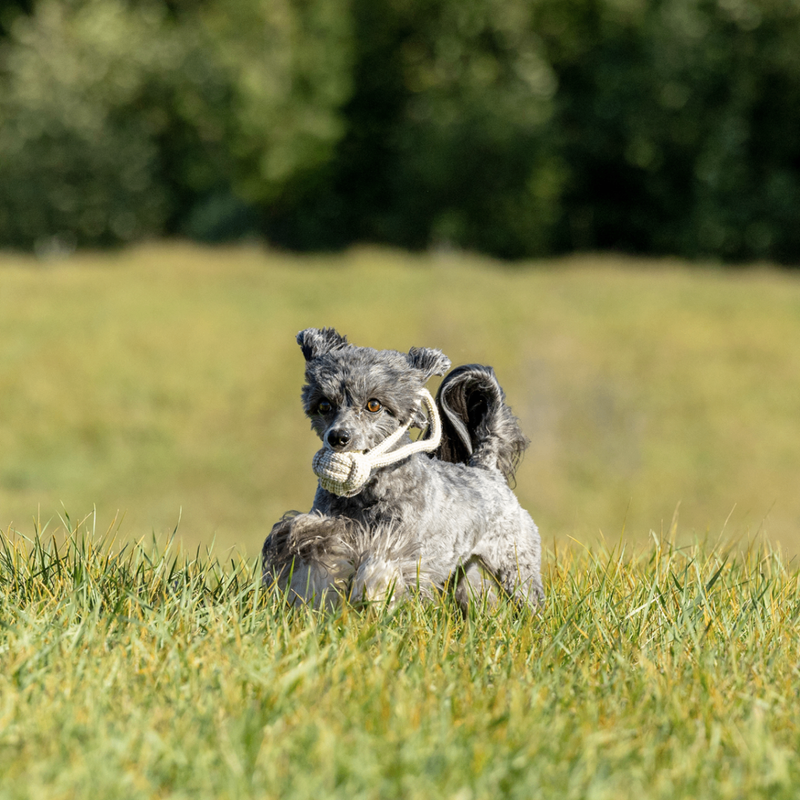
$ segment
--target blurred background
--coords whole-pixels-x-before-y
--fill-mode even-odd
[[[9,246],[40,249],[106,245],[175,233],[207,242],[261,235],[277,246],[305,249],[337,248],[365,240],[416,249],[448,245],[512,259],[591,249],[796,263],[800,252],[800,5],[784,0],[10,0],[2,3],[2,81],[0,85],[0,241]]]
[[[96,527],[120,524],[121,536],[166,535],[177,525],[184,542],[256,551],[274,520],[288,508],[308,509],[315,488],[309,462],[317,444],[299,408],[303,360],[293,336],[302,327],[335,325],[358,344],[407,350],[411,345],[440,347],[456,362],[492,363],[532,442],[517,489],[549,541],[644,540],[653,532],[745,539],[763,533],[792,551],[800,547],[800,282],[800,4],[781,0],[7,0],[0,5],[0,528],[32,533],[36,516],[53,528],[97,510]]]

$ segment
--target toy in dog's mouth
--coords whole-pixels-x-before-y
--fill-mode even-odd
[[[370,450],[338,452],[326,446],[319,450],[312,459],[312,468],[324,489],[339,496],[352,497],[359,493],[370,477],[373,470],[392,464],[418,452],[430,452],[440,445],[442,430],[441,423],[435,402],[427,389],[421,389],[420,394],[420,402],[430,418],[428,435],[391,452],[387,452],[400,440],[410,427],[411,420]]]

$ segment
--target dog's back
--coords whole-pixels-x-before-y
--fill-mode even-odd
[[[470,364],[457,367],[443,381],[435,398],[441,413],[443,428],[442,442],[436,454],[440,460],[489,469],[500,469],[509,484],[513,484],[516,469],[529,441],[521,431],[518,421],[505,401],[505,396],[491,367],[475,364]]]

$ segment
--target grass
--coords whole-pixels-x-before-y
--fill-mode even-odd
[[[337,256],[295,257],[249,248],[213,250],[172,244],[46,263],[0,255],[0,526],[0,686],[0,797],[385,798],[791,798],[800,784],[800,730],[796,711],[800,656],[800,571],[790,555],[800,549],[800,454],[796,433],[800,377],[800,276],[762,268],[728,272],[676,263],[585,257],[511,268],[480,258],[361,249]],[[546,605],[535,617],[503,606],[494,615],[461,617],[450,598],[429,607],[409,599],[392,610],[346,608],[328,615],[284,607],[260,586],[254,556],[272,522],[289,508],[308,509],[314,486],[309,466],[316,444],[298,405],[303,363],[293,335],[304,326],[336,325],[356,342],[381,347],[438,346],[456,362],[492,363],[533,444],[519,474],[518,493],[544,533]],[[598,534],[625,530],[614,547]]]
[[[4,537],[0,539],[0,798],[149,797],[236,798],[615,798],[791,798],[800,779],[800,730],[796,710],[800,630],[800,571],[769,547],[726,551],[699,543],[682,548],[661,537],[634,553],[622,546],[547,554],[547,602],[540,614],[515,616],[506,606],[492,616],[461,617],[450,598],[430,607],[408,599],[392,611],[347,608],[329,615],[283,609],[276,598],[260,589],[252,560],[182,553],[174,540],[163,547],[145,542],[115,545],[114,532],[99,534],[93,518],[69,528],[66,539]]]
[[[317,444],[298,405],[303,363],[293,335],[304,326],[336,325],[357,343],[408,350],[411,345],[439,346],[456,362],[492,363],[532,443],[519,475],[518,493],[549,542],[590,541],[625,530],[626,540],[643,542],[651,531],[666,531],[679,505],[681,535],[750,537],[763,532],[791,553],[800,548],[800,451],[796,437],[800,384],[800,275],[760,268],[732,272],[671,262],[588,256],[512,267],[467,255],[413,255],[367,247],[332,256],[295,257],[254,248],[213,249],[165,243],[107,254],[81,253],[58,263],[0,254],[0,524],[31,535],[34,517],[55,522],[64,509],[79,517],[96,507],[101,526],[108,526],[120,510],[124,535],[167,537],[180,518],[179,537],[191,549],[212,544],[255,555],[273,521],[289,509],[308,510],[315,486],[309,463]]]

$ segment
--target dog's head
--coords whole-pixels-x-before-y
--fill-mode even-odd
[[[328,446],[337,451],[364,450],[372,448],[410,420],[412,425],[423,425],[425,420],[418,401],[418,392],[433,375],[443,375],[450,368],[450,360],[439,350],[428,348],[413,348],[407,353],[353,346],[333,328],[303,330],[296,336],[306,361],[305,384],[301,393],[304,407],[315,431]]]

